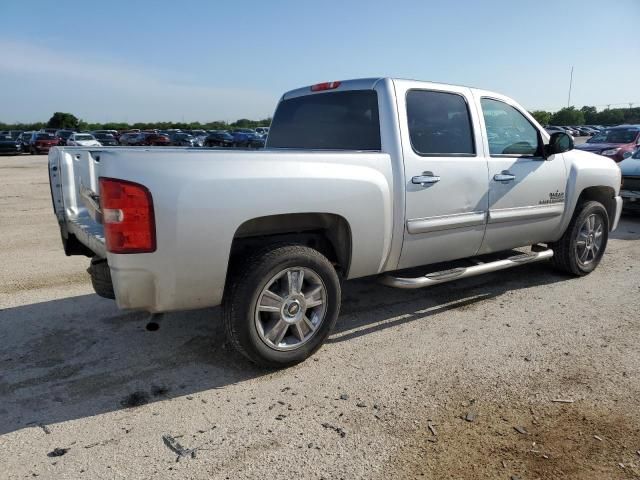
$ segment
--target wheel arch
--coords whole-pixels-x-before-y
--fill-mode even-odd
[[[591,186],[585,188],[581,191],[572,215],[575,214],[576,208],[583,203],[589,201],[596,201],[602,204],[606,209],[609,219],[609,230],[611,231],[614,221],[616,213],[616,209],[615,190],[609,186]]]
[[[350,225],[345,218],[337,214],[316,212],[280,214],[257,217],[246,221],[239,226],[235,232],[232,241],[228,272],[231,271],[231,263],[258,249],[270,245],[287,243],[304,245],[319,251],[331,261],[341,277],[346,279],[350,268],[352,252],[352,235]]]

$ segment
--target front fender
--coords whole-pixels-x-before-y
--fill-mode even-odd
[[[608,200],[616,205],[620,189],[621,177],[620,169],[614,161],[604,156],[578,150],[572,150],[563,154],[563,158],[566,163],[568,173],[565,197],[565,209],[557,237],[552,240],[556,241],[561,237],[570,223],[579,202],[584,196],[584,192],[593,187],[598,187],[608,190]],[[614,227],[618,216],[617,206],[613,206],[615,214],[610,226]]]

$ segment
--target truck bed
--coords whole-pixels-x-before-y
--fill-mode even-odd
[[[381,273],[388,258],[392,239],[394,194],[392,166],[389,154],[378,152],[315,151],[311,150],[243,150],[153,147],[101,147],[97,148],[59,147],[52,149],[49,158],[53,203],[67,254],[84,254],[107,258],[118,304],[122,308],[138,308],[150,311],[163,311],[205,307],[219,304],[222,297],[230,253],[234,238],[242,225],[261,217],[288,214],[321,214],[342,218],[349,224],[351,241],[359,247],[349,262],[349,278]],[[107,253],[99,205],[99,180],[101,176],[126,180],[144,185],[151,192],[155,214],[157,251],[132,255]]]

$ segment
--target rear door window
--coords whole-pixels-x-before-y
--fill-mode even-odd
[[[373,90],[353,90],[351,91],[320,93],[283,100],[278,106],[269,133],[267,145],[270,148],[349,150],[369,150],[380,151],[381,144],[377,93]]]
[[[475,148],[469,110],[466,100],[462,95],[453,93],[427,90],[409,90],[406,97],[408,126],[412,148],[417,154],[425,156],[475,156]]]

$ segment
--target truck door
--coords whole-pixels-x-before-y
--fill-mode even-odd
[[[560,225],[565,206],[564,201],[567,176],[564,160],[560,154],[545,159],[543,155],[542,134],[517,105],[508,99],[479,96],[478,107],[482,112],[481,120],[487,141],[485,147],[489,169],[489,211],[487,229],[480,253],[488,253],[547,241],[554,237]]]
[[[404,161],[406,197],[405,230],[403,245],[398,269],[476,255],[484,235],[488,205],[488,168],[486,159],[482,152],[480,126],[469,88],[435,85],[405,81],[395,81]]]

